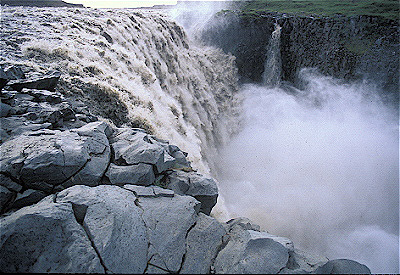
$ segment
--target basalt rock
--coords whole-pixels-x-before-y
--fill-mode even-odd
[[[399,80],[399,24],[394,20],[365,15],[349,17],[339,15],[331,17],[299,16],[285,14],[274,12],[259,12],[255,14],[248,14],[237,11],[226,11],[218,13],[210,24],[205,27],[201,35],[203,41],[208,44],[222,48],[226,52],[232,53],[236,58],[239,73],[243,82],[261,82],[269,42],[276,23],[281,26],[280,46],[282,69],[281,80],[290,82],[300,86],[302,83],[297,83],[299,70],[305,67],[313,67],[318,69],[321,73],[348,80],[363,79],[373,82],[384,91],[398,100]]]

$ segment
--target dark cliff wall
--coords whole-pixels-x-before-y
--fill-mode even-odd
[[[202,33],[202,39],[208,44],[216,46],[236,56],[238,69],[243,82],[259,82],[263,72],[267,46],[276,21],[282,27],[281,36],[282,80],[289,81],[295,83],[298,70],[304,67],[317,67],[321,73],[345,79],[367,79],[375,82],[385,91],[398,92],[399,82],[399,26],[397,21],[376,17],[364,16],[347,17],[343,16],[315,18],[294,16],[278,13],[269,13],[261,12],[257,14],[247,15],[241,12],[225,11],[216,15],[213,22]]]

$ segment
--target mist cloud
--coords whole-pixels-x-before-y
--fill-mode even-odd
[[[373,272],[398,272],[399,187],[398,142],[398,124],[396,112],[385,106],[376,95],[373,87],[360,84],[343,84],[329,77],[320,76],[311,70],[303,70],[301,76],[306,84],[303,90],[292,89],[289,93],[280,88],[268,88],[256,85],[244,85],[242,91],[245,97],[244,128],[223,151],[220,169],[220,191],[232,216],[247,216],[271,233],[291,238],[296,246],[333,258],[348,258],[356,260],[369,266]]]

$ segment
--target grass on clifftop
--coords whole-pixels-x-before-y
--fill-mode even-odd
[[[271,11],[301,15],[330,16],[337,14],[341,14],[346,16],[359,15],[366,15],[379,16],[394,20],[399,20],[400,6],[399,0],[253,0],[246,3],[243,9],[244,12],[249,14],[264,11]]]

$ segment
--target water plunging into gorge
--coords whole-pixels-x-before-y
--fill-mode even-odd
[[[398,269],[399,254],[398,247],[399,206],[398,173],[398,121],[396,112],[382,102],[375,87],[361,82],[348,83],[320,74],[314,69],[301,69],[298,77],[304,85],[301,89],[288,85],[280,86],[281,59],[280,52],[280,26],[276,24],[268,45],[262,84],[245,84],[240,88],[244,99],[243,128],[222,151],[220,166],[220,191],[225,199],[226,206],[232,217],[245,216],[254,220],[271,233],[288,237],[298,246],[330,258],[347,258],[356,260],[369,266],[373,272],[392,272]]]

